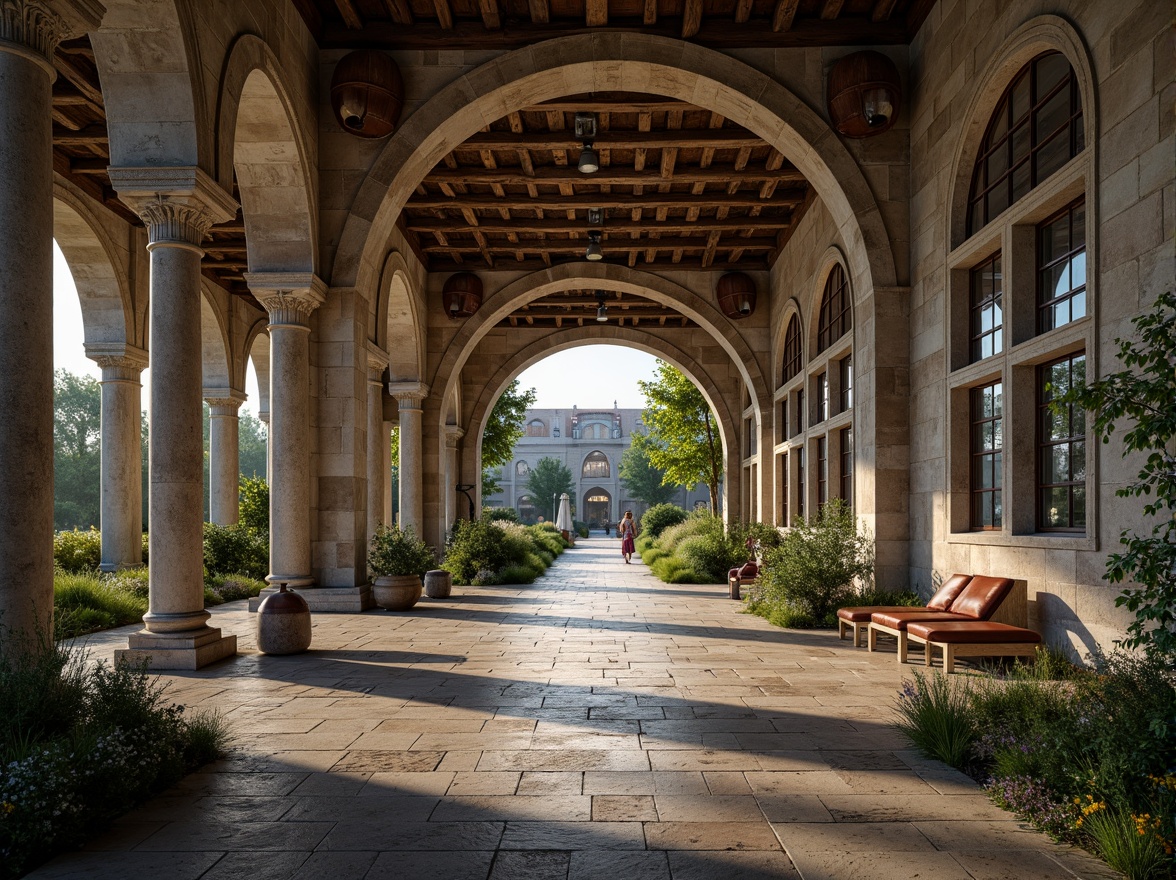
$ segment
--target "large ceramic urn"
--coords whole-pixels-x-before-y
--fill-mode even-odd
[[[412,608],[421,597],[423,588],[421,578],[417,575],[406,575],[402,576],[380,576],[373,579],[373,598],[377,605],[389,611],[404,611]]]

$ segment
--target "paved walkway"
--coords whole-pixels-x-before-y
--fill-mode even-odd
[[[661,585],[641,564],[623,565],[615,538],[583,541],[532,587],[457,588],[451,601],[423,600],[412,612],[316,616],[313,653],[271,658],[255,653],[251,617],[239,607],[217,613],[218,624],[239,635],[243,654],[205,671],[170,676],[175,700],[225,711],[236,737],[234,753],[124,818],[83,852],[60,857],[32,877],[324,879],[335,880],[744,880],[748,878],[900,878],[1044,880],[1110,876],[1095,860],[1032,832],[990,804],[967,777],[912,753],[888,722],[901,677],[893,653],[870,655],[827,632],[785,632],[739,610],[722,588]],[[125,632],[104,635],[97,652],[125,642]]]

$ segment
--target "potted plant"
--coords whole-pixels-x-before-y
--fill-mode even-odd
[[[434,553],[415,533],[411,526],[403,529],[395,525],[391,527],[380,525],[372,538],[368,558],[368,564],[373,576],[373,596],[376,603],[387,610],[395,611],[408,610],[418,601],[422,593],[422,576],[435,565]]]

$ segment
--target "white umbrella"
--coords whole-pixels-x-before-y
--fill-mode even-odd
[[[560,500],[559,509],[556,521],[556,527],[562,531],[572,532],[575,528],[570,509],[570,499],[568,493],[563,493]]]

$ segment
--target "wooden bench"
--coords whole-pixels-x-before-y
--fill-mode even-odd
[[[953,674],[956,658],[983,656],[1034,656],[1041,642],[1041,636],[1033,630],[991,621],[944,621],[938,622],[909,623],[906,631],[907,640],[925,645],[925,665],[932,668],[934,647],[942,650],[945,674]]]

